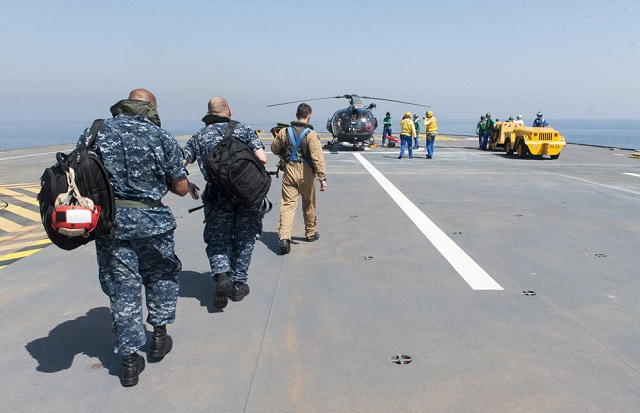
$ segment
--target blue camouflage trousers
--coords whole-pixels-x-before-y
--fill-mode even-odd
[[[210,263],[212,277],[220,273],[227,272],[231,281],[247,282],[250,263],[256,237],[261,231],[263,215],[258,207],[251,208],[240,211],[234,211],[234,204],[225,199],[220,199],[214,204],[206,203],[204,208],[205,218],[205,224],[203,236],[206,244],[206,252]]]
[[[142,295],[142,287],[145,286],[145,296],[148,313],[147,322],[154,327],[172,323],[175,319],[176,307],[179,290],[178,274],[183,267],[174,252],[173,230],[162,234],[145,238],[129,240],[116,240],[115,248],[109,235],[96,238],[96,247],[100,284],[103,291],[109,298],[113,320],[113,330],[116,336],[116,343],[114,352],[120,355],[127,355],[135,352],[146,343],[146,334],[143,322]]]

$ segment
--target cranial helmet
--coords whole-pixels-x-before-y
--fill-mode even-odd
[[[427,111],[426,114],[427,117],[431,117],[433,116],[433,112],[431,111]]]

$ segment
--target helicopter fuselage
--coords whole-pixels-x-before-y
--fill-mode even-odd
[[[333,115],[327,122],[327,129],[332,135],[334,139],[339,142],[346,142],[355,144],[370,140],[374,132],[378,125],[378,121],[371,110],[363,107],[350,106],[350,107],[336,111]]]
[[[363,105],[362,99],[373,100],[380,100],[416,106],[426,107],[430,106],[404,101],[375,97],[363,96],[355,94],[347,94],[338,96],[317,98],[303,100],[299,100],[268,105],[266,107],[270,107],[318,100],[331,99],[348,99],[350,103],[349,107],[335,112],[332,117],[327,120],[326,129],[332,134],[334,142],[341,142],[352,143],[355,149],[360,143],[362,147],[364,142],[372,139],[374,132],[379,124],[372,111],[377,106],[374,102],[365,107]]]

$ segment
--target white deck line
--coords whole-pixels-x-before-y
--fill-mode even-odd
[[[4,158],[0,158],[0,162],[1,161],[26,158],[30,157],[34,157],[53,154],[60,152],[65,152],[61,150],[58,151],[48,152],[32,154],[23,155],[11,157]],[[52,162],[56,160],[52,159]]]
[[[472,259],[399,190],[381,173],[360,154],[354,152],[354,155],[413,222],[418,228],[469,285],[474,290],[504,290],[501,286]]]

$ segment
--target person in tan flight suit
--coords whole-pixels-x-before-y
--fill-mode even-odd
[[[272,153],[280,157],[285,164],[282,185],[280,208],[280,217],[278,230],[280,250],[281,254],[288,254],[290,250],[291,236],[293,221],[299,197],[302,197],[302,207],[305,225],[305,241],[312,242],[319,239],[319,233],[316,229],[316,203],[315,184],[317,176],[320,183],[320,191],[325,191],[327,187],[325,162],[320,139],[309,123],[312,111],[311,107],[307,103],[303,103],[298,106],[296,114],[297,121],[293,121],[288,128],[282,128],[275,137],[271,147]]]

